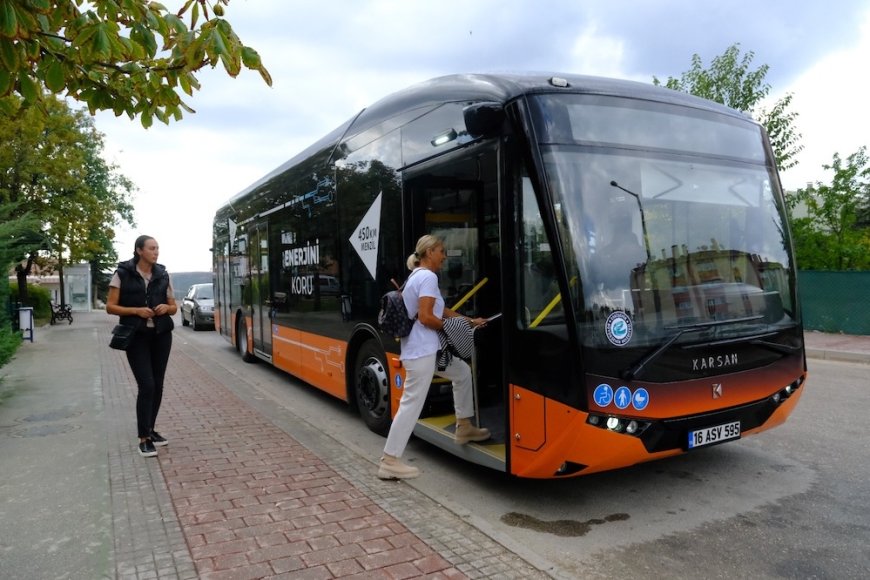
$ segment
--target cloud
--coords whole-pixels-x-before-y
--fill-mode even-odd
[[[754,65],[769,64],[770,69],[766,79],[775,87],[791,82],[822,55],[833,50],[845,49],[855,44],[858,31],[855,23],[868,8],[863,0],[846,0],[837,3],[836,8],[824,2],[795,2],[791,0],[723,0],[719,2],[696,2],[681,0],[659,0],[653,1],[613,0],[590,3],[590,12],[602,28],[624,39],[626,44],[624,65],[626,74],[654,74],[660,77],[677,76],[690,67],[690,55],[698,53],[705,65],[734,43],[740,43],[742,50],[755,52]]]
[[[800,165],[783,176],[784,182],[798,183],[821,178],[821,166],[836,151],[849,155],[870,133],[858,83],[868,58],[867,43],[870,31],[860,15],[867,13],[866,2],[844,0],[833,9],[824,3],[730,0],[713,3],[690,0],[599,0],[591,2],[498,0],[419,2],[376,0],[356,4],[275,0],[232,0],[225,14],[243,41],[257,49],[275,81],[268,89],[257,73],[245,70],[233,80],[219,68],[201,73],[202,90],[188,101],[198,112],[168,127],[156,125],[147,131],[136,121],[99,114],[95,125],[106,134],[106,153],[139,188],[136,200],[137,229],[122,233],[117,249],[127,257],[139,232],[155,236],[162,245],[161,260],[173,271],[211,269],[211,223],[216,207],[382,97],[412,84],[442,75],[463,72],[546,71],[611,76],[651,83],[652,77],[678,76],[690,67],[692,54],[698,53],[706,64],[736,41],[756,55],[753,66],[770,65],[767,78],[778,95],[792,91],[805,146]]]
[[[867,109],[867,96],[865,74],[867,64],[870,60],[870,10],[863,18],[861,42],[850,50],[842,50],[829,54],[801,75],[784,91],[793,93],[793,109],[801,112],[795,124],[803,136],[801,142],[805,148],[798,157],[799,165],[781,175],[785,189],[805,187],[808,182],[829,182],[833,175],[822,170],[822,164],[831,164],[834,152],[844,159],[862,146],[870,146],[870,113]]]

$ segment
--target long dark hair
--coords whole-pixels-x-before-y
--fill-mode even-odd
[[[134,249],[133,262],[138,263],[140,256],[136,250],[140,250],[144,249],[145,243],[149,240],[154,239],[153,237],[146,235],[140,235],[136,240],[134,245]]]

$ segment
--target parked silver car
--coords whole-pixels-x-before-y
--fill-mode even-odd
[[[190,287],[182,302],[181,311],[182,325],[185,326],[191,325],[194,331],[203,328],[207,328],[214,331],[214,303],[213,284],[208,283],[206,284],[195,284]]]

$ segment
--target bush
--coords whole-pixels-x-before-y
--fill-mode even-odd
[[[41,286],[27,283],[28,300],[25,306],[30,306],[34,308],[34,319],[47,320],[51,318],[51,298],[49,290]],[[13,301],[19,301],[18,287],[16,283],[10,283],[10,294]]]
[[[21,332],[13,331],[10,324],[0,325],[0,367],[4,366],[12,357],[15,353],[22,340]]]

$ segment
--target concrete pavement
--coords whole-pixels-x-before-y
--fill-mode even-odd
[[[214,376],[176,347],[170,360],[165,400],[158,425],[171,425],[170,442],[155,459],[140,458],[135,449],[135,384],[123,354],[107,348],[113,318],[96,312],[75,314],[75,324],[36,328],[34,343],[24,342],[14,360],[0,371],[0,578],[144,578],[413,578],[543,578],[547,575],[407,484],[377,481],[372,462],[337,446],[326,456],[312,453],[295,434],[281,428],[231,392]],[[808,356],[823,359],[870,363],[870,338],[806,332]]]
[[[25,342],[0,375],[0,578],[242,579],[247,578],[547,578],[545,574],[409,485],[377,480],[373,462],[338,446],[321,458],[238,397],[176,345],[170,359],[164,401],[157,427],[171,440],[156,459],[139,457],[135,447],[135,384],[123,353],[107,348],[113,317],[96,312],[76,314],[74,324],[36,328],[34,343]]]

